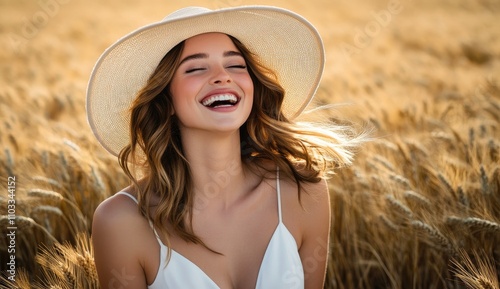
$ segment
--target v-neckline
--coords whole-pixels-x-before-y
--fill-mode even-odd
[[[278,224],[272,235],[266,248],[265,252],[261,261],[256,281],[255,283],[256,289],[260,279],[264,262],[271,246],[281,227],[291,238],[292,238],[298,250],[298,245],[295,239],[291,233],[288,229],[284,224],[282,219],[281,202],[281,197],[279,175],[279,167],[277,167],[276,176],[276,187],[278,203]],[[183,260],[192,267],[199,271],[204,278],[209,280],[209,281],[216,289],[220,289],[217,283],[204,271],[200,267],[190,260],[178,252],[173,249],[171,249],[173,256],[179,256],[179,258]],[[150,220],[150,224],[155,234],[157,239],[160,246],[160,265],[158,269],[157,273],[152,283],[147,287],[154,285],[158,279],[161,274],[162,264],[165,262],[164,257],[162,252],[169,249],[163,243],[159,237],[153,225]],[[137,199],[129,193],[124,191],[118,192],[124,194],[131,198],[134,202],[138,203]]]
[[[201,275],[208,280],[211,284],[215,286],[216,289],[221,289],[219,285],[204,271],[195,263],[175,250],[171,248],[172,256],[170,262],[172,262],[172,257],[177,256],[190,266],[194,268],[201,273]],[[257,286],[260,278],[263,266],[262,266],[265,260],[272,243],[281,227],[287,231],[291,234],[283,223],[279,222],[276,228],[273,233],[269,242],[266,247],[266,249],[261,261],[256,281],[255,282],[255,286]],[[163,265],[164,260],[160,260],[160,265],[156,276],[153,282],[148,286],[153,286],[161,273],[162,263]],[[168,247],[160,241],[161,250],[168,250]],[[162,256],[162,254],[159,255]],[[292,237],[293,239],[293,234]]]

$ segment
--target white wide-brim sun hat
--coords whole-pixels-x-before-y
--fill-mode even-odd
[[[215,10],[198,7],[187,7],[170,14],[161,21],[140,28],[124,36],[104,51],[94,66],[87,89],[86,105],[88,121],[93,132],[103,147],[115,156],[130,142],[129,129],[129,111],[131,103],[165,55],[179,43],[193,36],[210,32],[218,32],[230,35],[241,41],[252,53],[256,54],[262,64],[276,72],[279,82],[286,91],[282,109],[285,116],[289,119],[297,117],[309,103],[317,90],[324,66],[324,49],[320,35],[311,23],[298,14],[281,8],[266,6],[242,6]]]

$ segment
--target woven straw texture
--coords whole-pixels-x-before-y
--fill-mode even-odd
[[[129,143],[129,108],[132,101],[166,53],[181,41],[196,35],[209,32],[219,32],[231,35],[238,39],[257,55],[262,63],[276,72],[279,81],[286,91],[283,109],[285,116],[292,119],[299,115],[312,98],[318,86],[324,66],[324,52],[321,39],[315,28],[306,20],[295,13],[279,8],[263,6],[247,6],[217,10],[194,7],[185,8],[171,14],[161,21],[141,28],[123,37],[107,49],[98,60],[91,75],[87,91],[87,112],[89,124],[100,143],[112,154],[116,155]]]

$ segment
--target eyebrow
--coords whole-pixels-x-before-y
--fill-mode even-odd
[[[179,66],[183,64],[185,62],[190,60],[199,59],[204,59],[209,57],[209,55],[205,53],[197,53],[185,57],[180,63]],[[238,56],[243,57],[241,53],[237,51],[226,51],[223,53],[223,57],[225,57]]]

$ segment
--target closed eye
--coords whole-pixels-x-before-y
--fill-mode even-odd
[[[245,69],[248,67],[245,65],[234,65],[227,67],[230,68],[236,68],[241,69]]]
[[[191,73],[197,71],[205,70],[205,68],[191,68],[193,69],[189,69],[184,72],[186,73]]]

